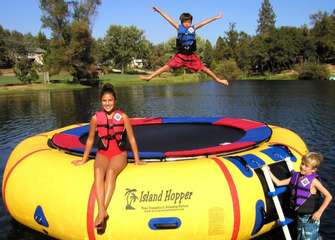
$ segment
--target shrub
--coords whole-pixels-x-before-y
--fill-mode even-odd
[[[32,61],[29,59],[25,57],[23,57],[18,59],[15,65],[14,71],[16,75],[16,76],[21,82],[25,83],[29,83],[29,84],[33,81],[39,80],[38,79],[39,77],[36,70],[35,71],[35,67]]]
[[[242,73],[235,60],[231,59],[230,60],[226,60],[222,62],[216,63],[214,65],[214,72],[221,78],[225,78],[229,80],[237,79],[241,77]]]
[[[322,65],[314,63],[307,63],[300,66],[296,67],[298,74],[298,79],[303,80],[325,80],[329,79],[330,72],[326,66],[327,65]]]

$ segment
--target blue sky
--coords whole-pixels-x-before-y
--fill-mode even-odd
[[[158,14],[152,11],[152,6],[158,6],[177,21],[181,12],[190,12],[194,18],[193,22],[196,23],[206,18],[211,17],[217,14],[221,11],[224,13],[224,18],[210,24],[199,30],[198,33],[202,38],[209,39],[213,44],[219,36],[223,36],[228,29],[229,23],[236,23],[236,29],[254,35],[256,31],[257,25],[258,13],[261,6],[262,0],[192,0],[126,0],[102,0],[102,4],[98,7],[98,12],[94,19],[93,34],[94,38],[104,37],[109,26],[114,24],[127,25],[134,25],[143,30],[147,39],[154,43],[164,42],[170,38],[175,36],[175,30]],[[35,36],[40,30],[48,34],[47,29],[41,29],[39,0],[2,0],[0,11],[0,25],[9,30],[16,30],[23,33],[31,33]],[[310,25],[309,16],[319,11],[326,11],[330,13],[335,9],[335,0],[272,0],[271,3],[276,15],[276,26],[300,26],[304,24]]]

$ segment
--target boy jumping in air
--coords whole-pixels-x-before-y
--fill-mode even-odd
[[[141,79],[148,81],[164,72],[168,71],[172,68],[177,68],[186,67],[195,72],[202,71],[204,72],[216,81],[222,84],[227,85],[229,84],[227,80],[221,79],[214,74],[209,68],[205,67],[196,53],[194,53],[196,50],[196,44],[195,31],[200,28],[211,22],[219,19],[223,17],[222,12],[218,15],[211,18],[206,19],[196,25],[192,25],[193,18],[191,14],[187,13],[182,13],[180,17],[181,24],[179,25],[171,18],[157,7],[153,7],[153,10],[159,13],[163,17],[178,31],[178,35],[176,40],[176,44],[177,52],[174,57],[169,60],[169,62],[148,76],[140,76]]]

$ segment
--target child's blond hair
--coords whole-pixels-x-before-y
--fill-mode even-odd
[[[314,168],[314,169],[319,167],[320,164],[323,159],[323,155],[321,153],[313,152],[309,152],[303,156],[302,161],[308,165]]]

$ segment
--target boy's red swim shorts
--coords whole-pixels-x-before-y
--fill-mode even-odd
[[[190,69],[195,72],[197,72],[203,69],[204,66],[199,57],[194,53],[190,55],[180,54],[182,53],[176,53],[174,57],[169,60],[168,65],[169,67],[174,68],[178,68],[185,67]]]

